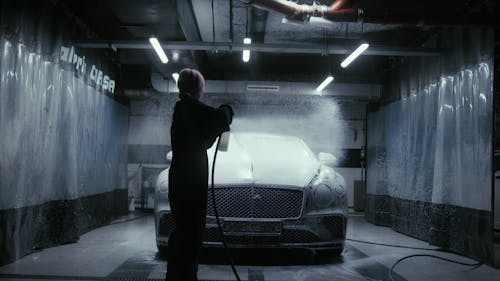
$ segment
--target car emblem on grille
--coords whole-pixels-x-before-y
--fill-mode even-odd
[[[253,197],[254,200],[258,200],[262,199],[262,196],[259,194],[254,194]]]

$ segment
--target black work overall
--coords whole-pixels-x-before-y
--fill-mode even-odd
[[[166,280],[171,281],[197,281],[197,273],[198,261],[201,249],[206,217],[208,184],[208,163],[206,150],[212,146],[219,135],[223,132],[228,131],[231,120],[229,110],[223,107],[218,109],[206,105],[185,95],[180,95],[181,99],[175,105],[171,129],[171,141],[173,156],[169,172],[169,198],[171,209],[176,227],[169,237],[168,246],[168,260]]]

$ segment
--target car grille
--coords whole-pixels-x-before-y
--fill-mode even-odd
[[[322,218],[322,222],[329,231],[334,238],[344,238],[345,230],[345,218],[342,216],[337,216],[339,215],[335,216],[326,216]]]
[[[281,219],[292,218],[297,218],[301,215],[303,203],[303,190],[298,190],[260,186],[256,187],[252,186],[244,187],[220,187],[215,189],[215,197],[219,216],[225,218],[262,218],[266,219],[277,218]],[[207,216],[215,217],[212,201],[212,194],[209,190],[207,206]]]
[[[172,214],[170,213],[166,213],[160,218],[159,225],[159,234],[163,236],[169,236],[174,229],[175,227],[175,225]]]

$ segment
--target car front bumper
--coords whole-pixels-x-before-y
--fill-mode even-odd
[[[321,215],[307,216],[294,220],[262,220],[258,219],[250,220],[221,219],[223,224],[226,221],[251,224],[258,224],[262,222],[278,222],[282,225],[279,233],[256,233],[238,232],[224,233],[225,240],[232,248],[298,248],[319,250],[328,249],[340,249],[344,247],[347,220],[345,215],[341,213],[335,213]],[[157,236],[157,244],[161,246],[166,246],[168,242],[168,236],[175,226],[170,212],[162,212],[156,215]],[[220,237],[220,233],[215,219],[207,216],[207,222],[204,235],[203,247],[223,247]]]

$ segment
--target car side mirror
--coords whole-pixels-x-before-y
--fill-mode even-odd
[[[170,162],[172,161],[173,153],[174,152],[170,151],[166,154],[165,159]]]
[[[224,151],[224,152],[228,150],[230,136],[230,132],[225,132],[220,136],[220,140],[218,148],[219,151]]]
[[[337,158],[334,155],[330,153],[320,152],[318,155],[318,159],[320,162],[321,163],[325,165],[333,165],[337,162]]]

